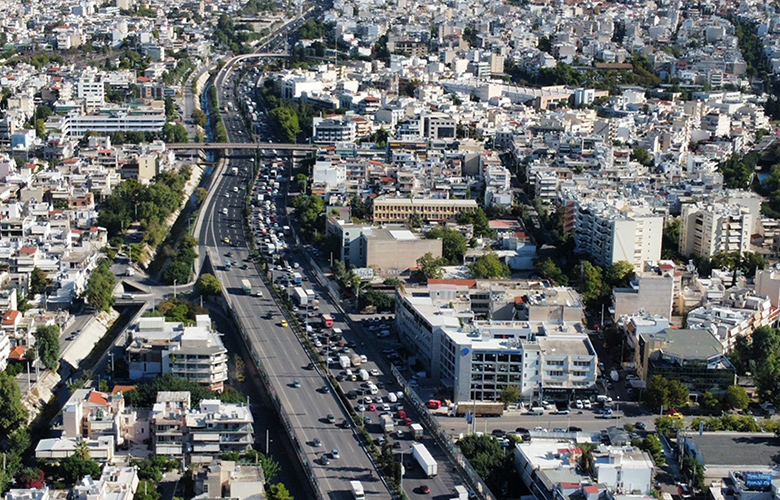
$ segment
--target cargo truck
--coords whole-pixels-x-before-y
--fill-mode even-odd
[[[324,327],[329,328],[333,327],[334,321],[333,317],[329,314],[322,314],[321,316],[322,322]]]
[[[364,369],[360,369],[358,373],[358,377],[359,377],[361,381],[365,381],[369,380],[369,376],[368,372]]]
[[[428,478],[431,478],[437,475],[438,471],[438,467],[437,463],[433,458],[423,443],[414,443],[412,446],[412,454],[415,459],[420,465]]]
[[[388,414],[382,414],[380,418],[381,425],[384,432],[389,433],[393,432],[394,428],[394,420],[392,416]]]
[[[455,496],[453,496],[451,500],[468,500],[469,496],[468,495],[468,491],[465,486],[459,485],[458,485],[454,487]]]
[[[357,354],[353,354],[351,358],[352,364],[352,366],[356,366],[354,367],[360,366],[362,362],[362,358],[358,355]]]
[[[299,287],[295,287],[293,290],[293,298],[296,303],[300,306],[305,306],[308,302],[308,297],[306,293],[303,288]]]
[[[302,281],[302,275],[299,273],[298,272],[294,272],[292,276],[293,276],[293,280],[296,284],[300,284]]]
[[[468,412],[477,417],[495,417],[502,416],[504,411],[504,404],[500,402],[481,402],[473,403],[463,402],[465,403],[451,404],[448,408],[448,415],[458,417],[464,416]]]
[[[351,363],[350,357],[346,355],[340,355],[339,358],[339,363],[342,368],[346,370],[346,369],[350,367]]]
[[[251,284],[248,279],[243,279],[241,282],[243,292],[247,295],[252,295],[252,288]]]
[[[414,423],[409,426],[412,433],[413,438],[416,439],[422,439],[424,431],[422,425],[417,423]]]
[[[350,484],[354,500],[365,500],[365,495],[363,487],[360,481],[350,481]]]

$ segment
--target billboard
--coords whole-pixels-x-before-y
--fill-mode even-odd
[[[771,487],[772,481],[772,475],[767,473],[751,472],[744,472],[743,474],[746,487],[751,489],[760,488],[767,488]]]

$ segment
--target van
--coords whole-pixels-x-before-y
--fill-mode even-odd
[[[374,395],[378,394],[378,389],[376,386],[372,386],[369,388],[370,394]]]
[[[368,359],[366,355],[360,355],[361,363],[367,363],[368,361]]]
[[[389,393],[388,394],[387,399],[392,403],[393,403],[397,402],[397,398],[395,394],[391,392]]]
[[[544,408],[542,407],[531,407],[528,413],[531,415],[543,415],[544,413]]]

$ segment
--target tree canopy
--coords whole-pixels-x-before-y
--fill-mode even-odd
[[[220,294],[222,289],[219,281],[213,274],[205,273],[198,277],[196,284],[196,286],[200,294],[204,296],[215,296]]]
[[[86,301],[89,305],[100,311],[108,311],[114,304],[113,290],[116,283],[116,279],[110,268],[109,260],[103,260],[92,272],[89,279],[84,293]]]
[[[442,239],[442,257],[447,265],[461,265],[463,262],[463,258],[468,248],[468,243],[465,237],[457,230],[441,227],[435,227],[426,234],[426,237],[430,239]]]
[[[21,426],[27,425],[28,412],[21,402],[21,393],[15,378],[4,371],[0,373],[0,435],[7,436],[13,431]]]
[[[58,364],[60,356],[59,355],[60,346],[59,341],[60,327],[56,325],[51,325],[47,326],[42,326],[37,328],[34,334],[36,340],[37,354],[40,361],[46,369],[54,370]]]
[[[511,271],[506,265],[502,263],[498,256],[493,252],[489,252],[477,258],[474,263],[469,266],[473,277],[479,279],[488,279],[507,278],[511,277]]]

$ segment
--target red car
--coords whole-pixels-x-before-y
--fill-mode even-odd
[[[409,426],[411,426],[413,422],[410,418],[405,418],[404,421],[404,425]]]
[[[376,411],[376,406],[372,404],[368,406],[368,411]]]

